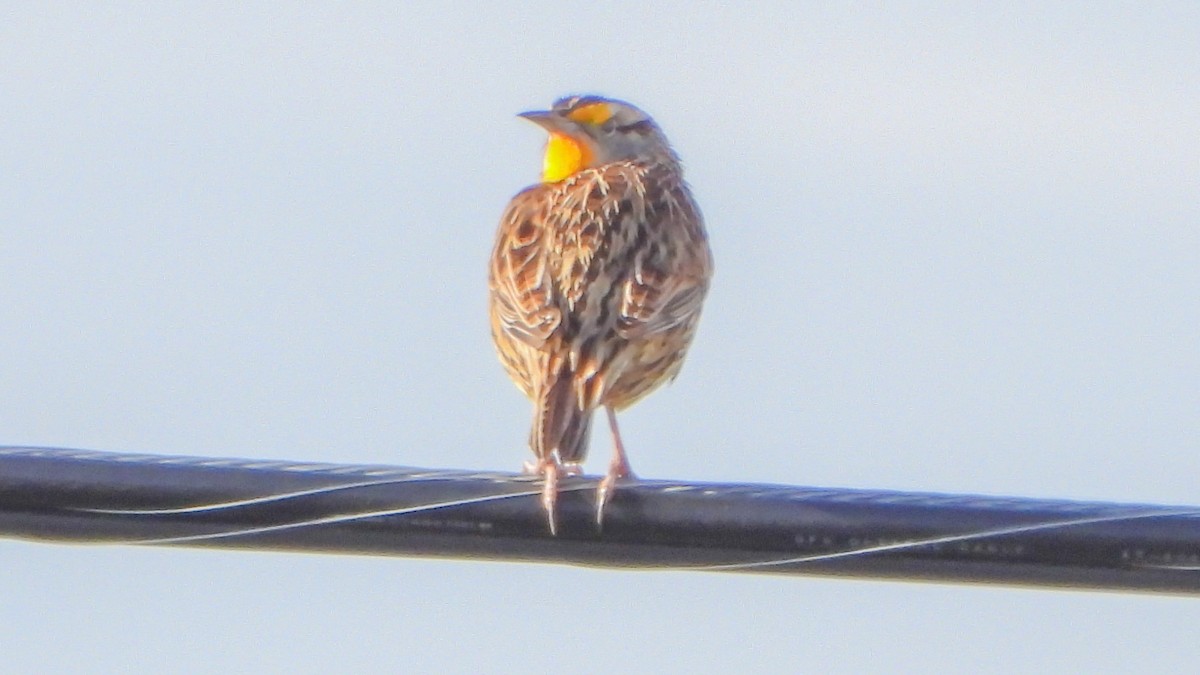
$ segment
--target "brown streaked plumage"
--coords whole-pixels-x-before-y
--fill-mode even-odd
[[[697,326],[714,267],[700,212],[683,179],[680,162],[652,118],[628,103],[595,96],[560,98],[549,111],[522,114],[550,132],[542,182],[515,195],[501,219],[489,270],[491,332],[501,361],[514,382],[535,404],[529,442],[536,459],[525,467],[545,478],[543,498],[552,533],[556,527],[555,510],[558,476],[582,473],[593,410],[605,406],[614,440],[614,456],[597,494],[597,523],[618,479],[632,476],[614,415],[677,376]]]

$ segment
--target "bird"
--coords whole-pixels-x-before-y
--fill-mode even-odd
[[[559,477],[582,475],[594,411],[605,408],[613,440],[613,456],[596,492],[596,525],[603,527],[604,509],[620,480],[634,478],[615,416],[678,375],[697,328],[713,272],[713,259],[700,209],[684,179],[682,163],[656,121],[632,103],[596,95],[571,95],[556,100],[549,109],[518,114],[548,132],[540,181],[514,195],[501,217],[489,266],[489,309],[491,333],[500,361],[515,384],[534,403],[529,445],[535,457],[523,469],[544,479],[540,497],[552,536],[557,533],[556,510]]]

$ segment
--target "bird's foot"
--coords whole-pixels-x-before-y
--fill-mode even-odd
[[[547,515],[549,531],[553,537],[557,535],[557,515],[558,481],[561,476],[571,477],[583,474],[582,465],[578,462],[562,462],[555,456],[524,462],[523,469],[525,473],[542,476],[544,481],[541,496],[542,505]]]
[[[614,492],[618,481],[629,478],[635,478],[630,466],[623,453],[619,453],[613,460],[606,475],[600,482],[597,489],[596,506],[596,519],[597,527],[602,529],[603,525],[604,509]]]
[[[541,497],[542,505],[547,517],[550,534],[555,537],[557,533],[557,523],[556,510],[558,491],[557,485],[561,467],[555,459],[546,460],[539,460],[536,472],[543,476],[544,482]]]

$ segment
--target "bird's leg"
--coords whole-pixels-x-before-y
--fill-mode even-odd
[[[632,470],[625,452],[614,410],[611,406],[605,406],[614,442],[614,450],[608,471],[604,478],[600,481],[597,492],[596,522],[598,527],[602,527],[603,523],[604,508],[611,496],[619,479],[633,476]]]

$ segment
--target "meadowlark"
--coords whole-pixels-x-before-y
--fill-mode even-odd
[[[536,458],[524,468],[544,478],[542,498],[551,533],[556,533],[557,480],[582,473],[593,411],[605,407],[614,442],[613,458],[596,494],[596,521],[602,525],[604,508],[620,478],[633,477],[614,415],[677,376],[696,329],[714,267],[700,211],[683,179],[681,163],[653,118],[629,103],[597,96],[571,96],[556,101],[550,110],[521,113],[549,133],[540,182],[515,195],[501,218],[489,269],[491,333],[501,361],[516,385],[533,401],[534,411],[529,443]]]

